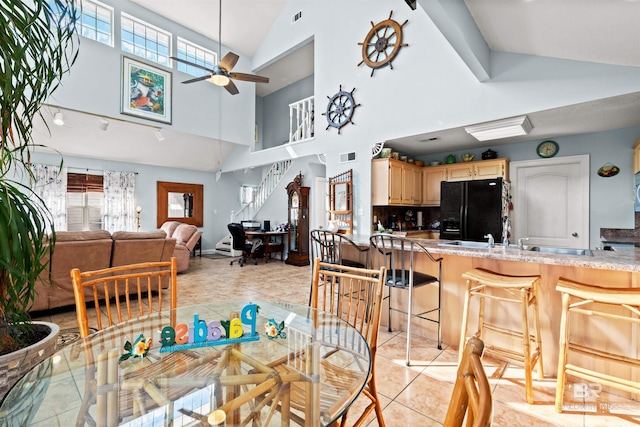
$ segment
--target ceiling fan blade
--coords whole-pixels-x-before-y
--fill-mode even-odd
[[[239,56],[234,53],[230,52],[224,56],[220,62],[219,61],[218,67],[223,69],[229,72],[231,71],[237,62],[239,58]]]
[[[270,78],[257,75],[250,74],[244,73],[229,73],[229,77],[232,79],[236,79],[236,80],[252,82],[261,83],[268,83]]]
[[[213,74],[214,72],[214,70],[198,64],[190,62],[180,58],[175,57],[171,57],[171,59],[197,68],[208,71],[208,72]]]
[[[228,84],[223,87],[232,95],[235,95],[239,93],[239,92],[235,84],[230,80]]]
[[[206,75],[199,77],[195,78],[185,81],[181,82],[184,84],[187,84],[200,81],[206,80],[212,77],[210,76],[212,75]]]

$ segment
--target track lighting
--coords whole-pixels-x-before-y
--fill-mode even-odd
[[[65,124],[64,121],[64,116],[62,112],[56,112],[54,116],[53,123],[58,126],[62,126]]]
[[[154,134],[156,138],[158,141],[162,141],[166,139],[162,133],[160,128],[158,128]]]
[[[106,131],[107,130],[109,125],[109,121],[107,119],[103,118],[100,120],[99,127],[102,131]]]

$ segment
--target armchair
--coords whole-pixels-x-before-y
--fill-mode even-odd
[[[173,254],[177,261],[177,271],[180,272],[187,270],[189,265],[189,259],[191,252],[198,242],[202,234],[197,228],[196,226],[175,221],[166,221],[160,228],[164,230],[168,237],[176,239],[176,245]]]

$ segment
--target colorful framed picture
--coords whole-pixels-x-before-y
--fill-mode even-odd
[[[172,76],[171,72],[143,63],[123,55],[122,60],[121,95],[121,113],[126,114],[164,123],[171,124],[172,119],[171,108],[172,86]]]

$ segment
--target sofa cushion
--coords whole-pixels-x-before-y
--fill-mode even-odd
[[[73,241],[83,241],[98,240],[111,239],[111,232],[104,230],[94,230],[90,231],[60,231],[56,232],[56,242]]]
[[[196,226],[188,224],[179,224],[173,233],[172,237],[176,239],[178,245],[184,245],[191,237],[197,230]]]
[[[159,228],[165,232],[167,237],[173,237],[173,234],[175,230],[181,223],[177,221],[167,221]]]
[[[157,231],[137,232],[118,231],[114,232],[112,236],[113,240],[130,240],[153,239],[164,239],[167,237],[165,232],[158,230]]]

